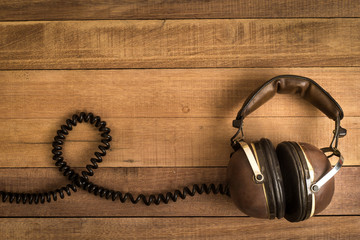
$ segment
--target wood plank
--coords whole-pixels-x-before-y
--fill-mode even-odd
[[[84,190],[80,190],[69,197],[49,204],[31,205],[0,203],[0,217],[25,217],[84,216],[134,216],[138,217],[148,216],[245,216],[237,209],[228,196],[209,194],[197,195],[193,197],[188,196],[184,201],[180,199],[175,203],[147,206],[142,203],[135,205],[128,203],[123,204],[118,200],[114,202],[105,200],[88,193]],[[225,183],[226,168],[103,168],[99,167],[92,179],[95,183],[110,189],[137,194],[142,193],[146,195],[164,193],[195,184],[210,183]],[[53,190],[69,183],[55,168],[9,168],[0,170],[0,183],[2,191],[27,192],[39,192]],[[360,167],[344,167],[336,176],[335,194],[331,203],[320,215],[360,215],[360,188],[356,187],[360,184]]]
[[[233,118],[111,118],[105,119],[112,130],[111,134],[113,138],[111,149],[100,166],[113,167],[180,166],[227,166],[232,149],[230,145],[230,139],[237,131],[231,126]],[[56,132],[65,121],[64,119],[27,119],[1,119],[0,124],[1,133],[0,142],[0,167],[55,167],[52,160],[51,145]],[[327,147],[331,142],[334,122],[325,117],[273,117],[259,118],[248,118],[245,124],[245,135],[247,141],[255,141],[263,137],[271,139],[275,145],[283,141],[289,140],[307,142],[319,147]],[[81,167],[87,165],[89,161],[100,142],[99,132],[89,124],[81,124],[69,135],[65,143],[63,152],[66,160],[73,166]],[[341,125],[348,130],[348,136],[340,140],[339,147],[345,158],[345,165],[360,165],[359,117],[345,117]]]
[[[332,66],[360,66],[360,19],[299,19],[241,20],[237,19],[191,20],[100,21],[24,22],[1,22],[0,27],[0,69],[45,69],[114,68],[183,68],[216,67],[269,67]]]
[[[85,218],[49,218],[51,219],[36,218],[0,219],[0,230],[5,238],[34,239],[90,239],[90,236],[96,236],[102,239],[132,239],[136,238],[157,239],[235,239],[243,238],[250,239],[266,239],[270,238],[279,239],[299,238],[314,239],[328,239],[332,238],[351,239],[358,239],[360,232],[360,216],[353,216],[351,217],[318,217],[296,224],[283,221],[278,221],[260,220],[240,217],[238,218],[97,218],[93,219]]]
[[[356,103],[360,102],[360,68],[285,68],[265,69],[261,68],[229,69],[169,69],[113,70],[33,71],[0,71],[0,114],[0,119],[19,118],[31,118],[44,119],[53,118],[62,119],[78,111],[90,111],[105,118],[124,117],[235,117],[243,102],[249,94],[266,81],[278,75],[287,74],[306,76],[315,80],[335,98],[343,108],[346,117],[351,116],[359,116],[360,106]],[[263,117],[274,116],[325,116],[319,111],[298,97],[287,95],[280,95],[250,115]]]
[[[214,0],[202,1],[198,0],[188,1],[159,1],[155,0],[145,1],[118,1],[114,0],[102,1],[93,1],[79,0],[75,2],[66,2],[58,0],[39,0],[30,2],[21,0],[15,2],[7,0],[0,1],[0,20],[61,20],[84,19],[158,19],[197,18],[272,18],[317,17],[360,17],[359,2],[355,0],[349,0],[345,1],[337,0],[320,0],[315,2],[311,0],[276,0],[264,1],[228,0],[218,1]]]

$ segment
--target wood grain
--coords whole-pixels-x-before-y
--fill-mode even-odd
[[[129,117],[133,118],[156,117],[179,117],[183,118],[204,117],[235,117],[248,95],[266,81],[278,75],[289,74],[305,76],[315,80],[339,102],[343,109],[346,117],[353,116],[359,117],[360,107],[356,103],[360,102],[360,68],[356,67],[349,68],[276,68],[272,69],[258,68],[230,69],[149,69],[115,70],[29,71],[0,71],[0,99],[0,119],[26,119],[30,118],[43,119],[53,118],[63,119],[77,111],[90,111],[105,118]],[[298,97],[287,95],[279,95],[250,115],[263,117],[278,116],[324,116],[320,111]]]
[[[228,196],[221,195],[205,194],[192,197],[188,196],[184,201],[180,199],[175,203],[147,206],[142,203],[135,205],[128,203],[123,204],[118,200],[114,202],[105,200],[88,193],[84,190],[80,190],[69,197],[49,204],[31,205],[0,203],[0,217],[28,216],[26,217],[47,216],[51,217],[58,216],[134,216],[219,216],[245,216],[237,209]],[[111,189],[137,194],[142,193],[146,195],[164,193],[195,184],[210,183],[225,183],[226,168],[103,168],[99,167],[92,179],[96,184]],[[17,192],[40,192],[54,190],[69,183],[55,168],[8,168],[0,170],[0,182],[1,190]],[[335,194],[331,203],[320,215],[360,215],[360,189],[356,186],[360,185],[360,167],[344,167],[336,176]],[[79,172],[83,169],[74,169]]]
[[[295,0],[275,0],[265,1],[257,0],[253,1],[239,0],[227,0],[219,1],[213,0],[203,1],[199,0],[185,1],[161,1],[157,0],[143,1],[139,0],[133,1],[118,1],[114,0],[102,1],[92,1],[80,0],[76,1],[44,0],[38,0],[29,2],[23,0],[13,1],[5,0],[0,2],[0,20],[61,20],[84,19],[147,19],[208,18],[269,18],[334,17],[360,17],[359,2],[355,0],[317,0],[319,1],[305,0],[301,1]]]
[[[101,185],[127,192],[150,194],[169,191],[196,183],[224,183],[230,151],[229,139],[234,133],[231,122],[247,95],[265,81],[279,74],[295,74],[313,78],[337,99],[346,114],[341,126],[348,128],[348,136],[340,141],[340,148],[345,158],[345,166],[336,177],[336,191],[330,206],[318,216],[301,223],[293,224],[284,220],[266,221],[245,217],[233,204],[230,198],[220,195],[199,195],[166,205],[152,206],[125,204],[100,199],[81,190],[62,200],[42,205],[29,205],[0,203],[0,239],[135,239],[299,239],[358,239],[360,235],[360,151],[359,113],[360,71],[360,4],[355,0],[280,0],[168,1],[156,0],[114,1],[62,1],[58,0],[12,1],[5,0],[0,2],[0,190],[26,192],[52,190],[68,183],[54,166],[51,157],[51,142],[56,131],[63,122],[75,112],[86,111],[101,115],[112,130],[112,147],[92,180]],[[328,145],[334,124],[311,105],[297,97],[283,95],[277,97],[250,116],[245,122],[245,135],[248,142],[264,137],[270,138],[275,145],[284,140],[305,141],[321,147]],[[91,126],[82,124],[70,135],[64,147],[65,159],[80,172],[96,148],[99,135]]]
[[[227,166],[230,154],[233,150],[230,146],[230,139],[237,131],[231,126],[233,118],[133,118],[113,119],[105,119],[112,130],[111,134],[113,138],[111,149],[100,166],[113,167],[176,166]],[[48,119],[44,120],[32,119],[27,120],[21,119],[14,120],[0,120],[0,126],[2,134],[0,141],[0,167],[53,167],[51,144],[56,133],[65,120]],[[314,118],[310,117],[295,118],[291,117],[270,117],[266,118],[250,118],[246,121],[245,130],[246,140],[250,142],[259,140],[262,136],[271,139],[275,146],[280,142],[288,140],[306,142],[319,147],[325,147],[330,144],[334,123],[325,117]],[[82,167],[89,163],[89,161],[100,142],[99,132],[89,124],[81,124],[70,134],[63,150],[66,161],[72,166]],[[360,165],[359,117],[345,117],[342,126],[348,129],[348,136],[340,140],[339,148],[345,157],[345,165]]]
[[[0,219],[0,230],[5,238],[34,239],[92,239],[96,236],[102,239],[112,239],[116,238],[127,239],[141,238],[152,239],[236,239],[240,238],[253,239],[300,239],[304,238],[323,239],[357,239],[360,233],[360,216],[353,216],[351,217],[316,217],[304,222],[294,224],[279,220],[273,220],[275,221],[251,219],[242,217],[232,218],[119,218],[49,218],[51,219],[36,218]]]
[[[3,101],[0,105],[1,145],[0,167],[51,166],[51,141],[57,129],[72,113],[82,111],[93,112],[102,116],[113,130],[112,152],[108,156],[103,166],[226,166],[231,149],[227,141],[234,133],[231,123],[242,103],[249,93],[268,79],[279,74],[294,74],[312,77],[338,100],[345,112],[343,126],[349,130],[348,136],[341,140],[341,147],[346,158],[345,164],[359,164],[359,141],[358,137],[359,123],[359,100],[360,83],[360,68],[292,68],[285,69],[185,69],[53,71],[0,71],[0,82],[2,89],[0,96]],[[246,122],[245,131],[248,140],[252,141],[262,137],[268,137],[276,144],[284,140],[304,141],[319,146],[327,146],[331,136],[333,123],[324,117],[322,113],[297,97],[281,94],[252,114]],[[80,167],[86,164],[97,144],[97,133],[90,128],[76,129],[69,139],[72,144],[64,149],[68,159],[79,159],[73,164]],[[306,131],[298,131],[300,126]],[[26,155],[26,162],[22,159]]]
[[[360,19],[292,19],[250,20],[229,19],[215,20],[172,20],[104,21],[4,22],[0,23],[0,69],[45,69],[152,68],[188,68],[211,67],[279,67],[350,66],[360,66]]]

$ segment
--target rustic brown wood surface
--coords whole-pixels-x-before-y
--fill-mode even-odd
[[[15,235],[23,239],[93,239],[93,236],[97,236],[102,239],[112,239],[116,238],[127,239],[134,239],[134,237],[148,239],[236,239],[240,239],[244,238],[249,239],[305,239],[309,237],[316,239],[357,239],[360,234],[360,216],[337,217],[333,217],[315,217],[301,224],[296,224],[283,221],[274,221],[253,219],[246,217],[232,217],[224,218],[220,217],[208,218],[199,217],[191,218],[121,218],[54,218],[50,219],[36,218],[30,218],[0,219],[0,229],[5,239]]]
[[[7,0],[0,3],[0,191],[39,192],[54,190],[69,183],[54,166],[51,151],[53,138],[62,123],[74,113],[91,112],[101,116],[112,130],[111,149],[91,179],[97,184],[125,192],[150,194],[163,193],[197,183],[224,183],[230,152],[229,139],[236,131],[230,124],[247,96],[264,81],[281,74],[294,74],[312,78],[327,90],[341,105],[346,115],[341,125],[348,129],[348,135],[340,141],[339,147],[345,158],[345,166],[336,177],[336,188],[333,200],[327,209],[318,215],[304,222],[292,224],[284,220],[266,221],[247,217],[236,208],[229,197],[221,195],[200,195],[157,206],[107,201],[81,190],[64,199],[49,204],[31,205],[0,203],[0,239],[132,239],[136,238],[157,239],[354,239],[360,238],[360,178],[360,108],[360,2],[353,0],[312,0],[247,1],[243,0],[207,1],[91,1]],[[299,96],[279,95],[245,119],[245,133],[247,141],[254,141],[262,137],[270,138],[275,145],[284,140],[307,142],[319,147],[328,146],[335,124]],[[80,124],[68,137],[64,147],[65,160],[80,173],[99,144],[100,136],[90,125]]]
[[[232,123],[233,118],[111,118],[105,119],[112,130],[111,150],[104,159],[101,166],[112,167],[177,166],[227,166],[232,149],[229,145],[229,139],[235,132]],[[3,135],[0,141],[0,167],[53,167],[51,142],[61,124],[65,124],[65,119],[11,119],[9,120],[0,120]],[[330,144],[334,127],[334,122],[325,117],[268,117],[264,118],[247,118],[245,132],[247,141],[255,141],[262,137],[267,137],[276,145],[281,142],[290,140],[294,141],[307,142],[319,147],[325,147]],[[100,134],[90,125],[82,124],[71,132],[64,145],[64,156],[74,166],[81,167],[87,164],[100,143]],[[345,138],[341,139],[339,147],[343,150],[345,157],[345,165],[360,165],[360,149],[353,146],[359,146],[360,142],[358,135],[360,134],[359,121],[360,117],[346,117],[343,122],[343,126],[347,128],[350,134]]]
[[[115,167],[134,166],[226,166],[231,149],[227,141],[234,133],[231,122],[248,94],[265,80],[279,74],[288,73],[312,77],[338,100],[347,115],[342,124],[351,133],[339,143],[346,154],[345,165],[355,165],[360,163],[360,151],[352,145],[359,146],[359,105],[353,103],[360,101],[359,94],[343,94],[349,92],[360,92],[360,68],[320,68],[256,69],[190,69],[114,70],[49,71],[0,71],[0,82],[4,90],[0,96],[7,104],[0,105],[0,109],[3,114],[0,118],[0,125],[2,129],[0,167],[54,166],[51,160],[51,142],[60,125],[75,112],[85,111],[100,114],[113,130],[112,152],[107,156],[103,166]],[[284,140],[303,141],[321,147],[328,145],[335,124],[310,104],[297,97],[286,95],[280,95],[249,116],[245,126],[245,132],[249,141],[255,140],[261,137],[268,137],[276,144]],[[67,157],[74,160],[74,166],[84,166],[98,144],[99,135],[90,126],[80,125],[69,137],[64,151]],[[22,158],[25,152],[27,156],[26,161]],[[284,126],[284,130],[280,131],[278,126]],[[56,86],[59,91],[51,91]],[[299,133],[298,127],[305,129]],[[41,127],[36,123],[41,120]],[[208,150],[203,149],[204,144]]]
[[[0,217],[13,216],[27,217],[86,216],[106,217],[121,216],[159,216],[184,216],[245,216],[233,204],[231,198],[223,195],[203,194],[192,197],[188,196],[185,200],[180,199],[175,203],[155,205],[149,207],[143,204],[134,205],[130,202],[120,203],[119,199],[114,202],[97,197],[82,190],[57,202],[46,204],[40,206],[36,205],[13,204],[7,203],[0,204]],[[204,167],[198,168],[103,168],[99,167],[92,179],[98,185],[111,189],[115,189],[124,193],[129,192],[136,194],[143,193],[147,195],[167,192],[197,183],[225,183],[226,168],[208,168]],[[6,191],[22,192],[26,191],[37,192],[56,189],[69,183],[56,168],[6,168],[0,170],[0,183]],[[360,167],[345,167],[336,177],[336,191],[332,201],[328,208],[319,215],[360,215],[360,201],[354,201],[360,198],[360,177]],[[77,168],[76,171],[81,172],[83,168]]]
[[[360,17],[360,10],[358,0],[320,0],[316,1],[310,0],[267,0],[269,1],[255,0],[250,1],[244,0],[211,0],[171,1],[153,0],[145,1],[141,0],[121,1],[114,0],[100,1],[96,1],[78,0],[74,2],[55,0],[34,0],[30,2],[24,0],[10,1],[0,1],[0,17],[4,20],[56,20],[89,19],[97,20],[102,19],[168,19],[189,18],[187,19],[200,18],[274,18],[333,17]]]
[[[344,110],[346,117],[360,117],[360,105],[355,103],[360,102],[360,95],[355,93],[360,92],[360,67],[325,68],[270,68],[194,69],[140,69],[122,70],[72,70],[50,71],[0,71],[1,98],[6,104],[0,104],[0,119],[31,119],[36,118],[51,119],[64,119],[77,111],[91,111],[105,118],[142,118],[155,117],[200,118],[198,117],[215,118],[227,117],[233,118],[240,109],[247,96],[265,81],[275,76],[285,74],[303,75],[314,79],[323,87],[337,100]],[[324,116],[321,112],[296,96],[288,95],[279,95],[249,116],[266,117],[274,116],[278,117],[290,116],[303,117],[313,116],[320,117]]]
[[[350,18],[337,19],[219,19],[179,20],[83,21],[60,21],[50,22],[38,21],[16,22],[1,22],[0,27],[0,43],[2,47],[0,51],[0,69],[52,69],[145,68],[250,67],[343,66],[360,66],[360,18]]]

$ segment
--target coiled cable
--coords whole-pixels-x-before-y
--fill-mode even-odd
[[[89,176],[94,176],[94,170],[98,168],[98,163],[101,163],[107,151],[110,147],[110,143],[112,138],[109,134],[111,130],[106,126],[106,122],[101,120],[100,116],[95,116],[91,113],[83,113],[73,115],[71,119],[66,119],[66,124],[61,126],[56,135],[52,144],[53,148],[52,151],[55,164],[63,174],[70,182],[69,184],[56,190],[39,193],[19,193],[0,191],[0,195],[3,202],[18,203],[28,204],[36,203],[34,204],[57,201],[58,195],[62,200],[66,195],[71,196],[71,191],[76,192],[79,187],[97,196],[114,201],[118,199],[123,203],[129,199],[133,204],[143,201],[148,206],[153,203],[157,205],[162,202],[166,204],[171,200],[175,203],[178,198],[185,199],[187,195],[193,196],[197,193],[199,194],[206,193],[223,194],[230,195],[228,186],[211,184],[210,185],[204,184],[200,185],[194,184],[192,188],[184,187],[182,191],[178,190],[164,194],[152,195],[147,197],[140,193],[136,198],[130,193],[123,194],[122,192],[108,189],[97,185],[89,180]],[[66,137],[69,133],[77,124],[83,122],[93,124],[101,133],[101,143],[98,147],[99,151],[95,152],[94,157],[90,159],[91,164],[86,165],[86,170],[81,172],[81,176],[72,169],[64,160],[62,149]]]

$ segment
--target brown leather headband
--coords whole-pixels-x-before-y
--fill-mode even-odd
[[[282,75],[275,77],[265,83],[250,95],[245,101],[236,118],[233,122],[233,126],[237,128],[241,127],[244,118],[269,100],[277,93],[282,94],[297,94],[312,104],[330,118],[336,121],[338,117],[341,120],[344,116],[342,109],[332,96],[314,81],[308,78],[294,75]]]

